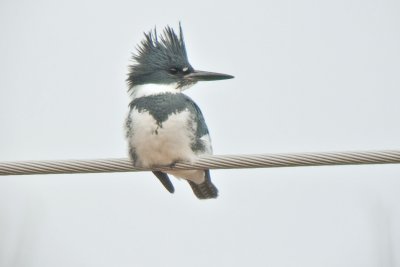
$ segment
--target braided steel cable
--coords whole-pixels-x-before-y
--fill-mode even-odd
[[[400,150],[386,150],[384,151],[341,152],[303,153],[281,154],[265,154],[243,155],[207,155],[199,157],[193,162],[179,162],[170,167],[159,167],[151,169],[135,168],[129,159],[125,158],[87,160],[69,160],[47,161],[30,161],[0,162],[0,176],[9,175],[55,174],[80,173],[130,172],[137,171],[164,170],[211,169],[260,168],[285,167],[308,166],[341,165],[382,164],[391,164],[400,163]]]

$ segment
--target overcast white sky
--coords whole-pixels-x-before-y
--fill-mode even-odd
[[[39,0],[35,1],[0,0],[0,160],[81,159],[123,157],[127,156],[123,125],[129,102],[125,81],[130,56],[143,33],[156,25],[160,29],[168,24],[175,27],[182,21],[190,61],[195,68],[235,75],[235,80],[199,84],[186,92],[201,106],[210,130],[215,154],[262,153],[386,149],[400,149],[400,15],[400,2],[395,0],[275,1],[115,1],[76,0],[66,1]],[[170,195],[150,173],[26,176],[0,177],[0,267],[135,266],[350,266],[400,266],[400,165],[372,166],[322,167],[212,171],[212,177],[220,192],[218,200],[200,201],[194,197],[187,183],[175,180],[176,194]]]

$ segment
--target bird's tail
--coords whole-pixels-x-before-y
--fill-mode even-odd
[[[197,184],[191,181],[188,181],[193,191],[197,198],[202,199],[218,198],[218,190],[211,181],[210,175],[210,171],[209,170],[205,170],[205,180],[202,184]]]

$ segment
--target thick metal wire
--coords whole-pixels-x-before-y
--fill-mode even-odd
[[[400,150],[388,150],[384,151],[343,152],[309,153],[275,154],[235,155],[214,155],[202,156],[192,163],[179,162],[172,167],[162,167],[150,169],[142,169],[133,167],[129,159],[124,158],[108,159],[79,160],[39,161],[0,162],[0,176],[9,175],[55,174],[80,173],[128,172],[139,171],[162,170],[210,169],[260,168],[285,167],[308,166],[339,165],[383,164],[389,164],[400,163]]]

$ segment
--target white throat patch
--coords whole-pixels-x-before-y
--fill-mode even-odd
[[[177,89],[178,85],[175,83],[171,84],[146,84],[134,86],[131,90],[132,90],[131,96],[133,99],[136,98],[147,96],[160,94],[165,93],[171,93],[175,94],[180,92],[180,89]]]
[[[164,93],[170,93],[175,94],[180,93],[185,90],[192,86],[193,84],[179,88],[177,83],[167,84],[156,84],[150,83],[152,84],[135,85],[137,86],[132,87],[130,97],[131,95],[132,99],[143,97],[145,96],[156,95]]]

